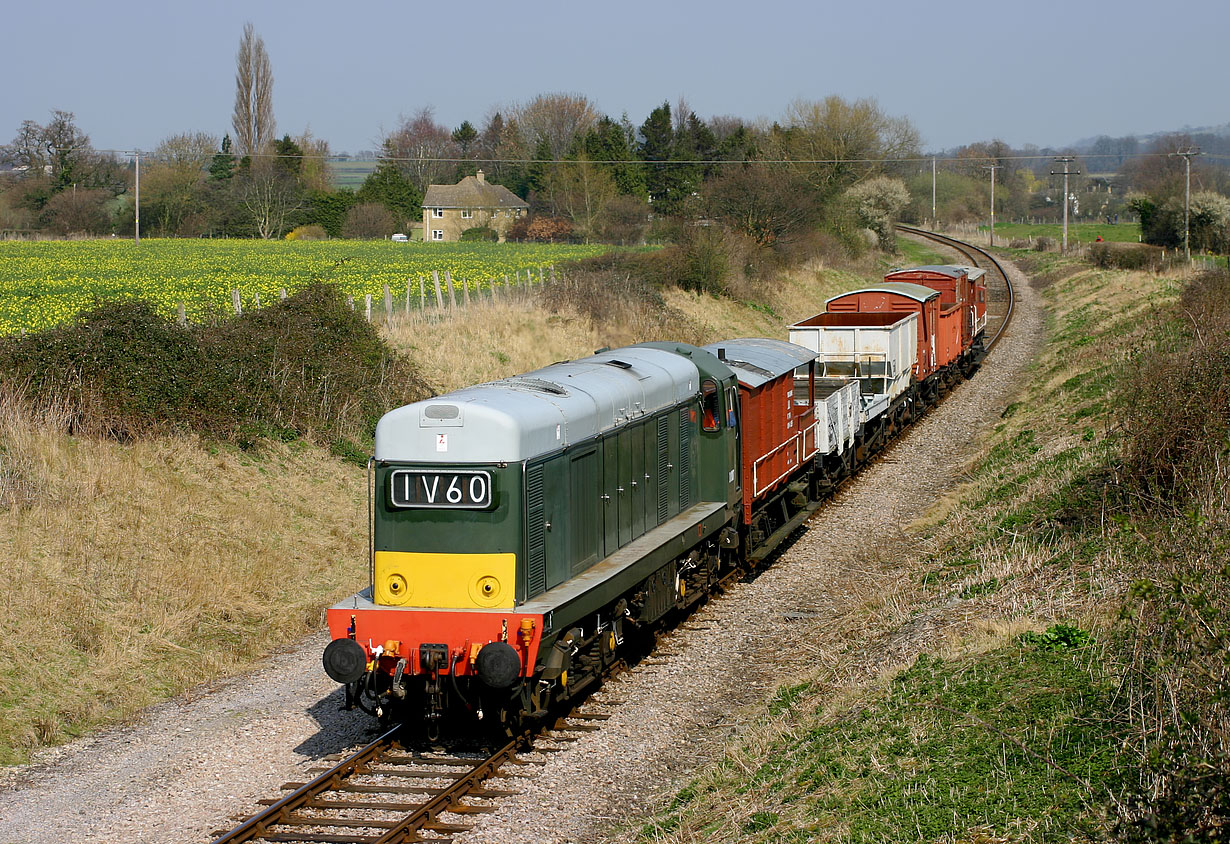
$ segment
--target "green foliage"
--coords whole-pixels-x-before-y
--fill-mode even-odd
[[[353,191],[343,189],[335,191],[310,190],[306,195],[306,207],[295,214],[294,221],[299,225],[316,225],[322,227],[330,237],[341,237],[346,218],[348,212],[358,201]]]
[[[1089,249],[1089,260],[1094,266],[1105,269],[1110,268],[1159,271],[1165,264],[1162,248],[1146,244],[1127,244],[1103,242],[1091,245]]]
[[[384,206],[393,214],[399,225],[422,218],[422,193],[401,172],[393,162],[382,162],[375,172],[366,178],[355,197],[355,203],[378,203]]]
[[[346,307],[335,288],[317,283],[279,303],[212,326],[182,328],[158,315],[148,303],[137,301],[107,303],[81,315],[74,324],[0,341],[0,378],[12,388],[21,388],[33,406],[60,408],[71,432],[127,440],[171,429],[189,430],[251,446],[260,437],[281,438],[307,436],[326,443],[345,437],[369,440],[381,412],[426,393],[407,363],[392,355],[369,324]]]
[[[492,228],[488,226],[478,226],[469,228],[462,231],[459,238],[461,242],[497,242],[499,237],[498,233]]]
[[[1018,639],[1021,646],[1046,651],[1053,651],[1072,650],[1086,647],[1094,643],[1093,637],[1090,633],[1074,626],[1060,623],[1051,626],[1043,633],[1029,631],[1020,635]]]

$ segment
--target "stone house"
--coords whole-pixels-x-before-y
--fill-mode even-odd
[[[429,185],[423,201],[423,242],[454,242],[459,240],[462,232],[469,228],[487,226],[496,231],[500,242],[504,242],[506,233],[516,219],[528,213],[529,204],[501,185],[488,184],[481,169],[475,176],[467,176],[455,185]]]

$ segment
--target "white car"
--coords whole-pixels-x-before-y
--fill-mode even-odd
[[[395,242],[404,243],[409,241],[409,237],[403,233],[396,233],[391,235],[391,241]]]

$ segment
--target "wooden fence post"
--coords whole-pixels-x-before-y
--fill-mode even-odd
[[[365,295],[365,315],[366,319],[370,324],[372,317],[372,296],[370,293]]]
[[[468,280],[463,279],[461,281],[463,292],[463,297],[464,303],[467,308],[470,304],[469,284]]]
[[[450,304],[450,308],[455,309],[457,306],[454,283],[451,274],[451,270],[445,270],[445,280],[449,294]]]
[[[261,310],[261,304],[260,300],[259,291],[256,291],[255,296],[254,303],[257,310]]]
[[[187,327],[185,304],[182,301],[178,303],[177,312],[177,322],[180,327]]]
[[[410,311],[411,291],[411,282],[408,278],[406,283],[405,304],[405,312],[408,317]]]
[[[444,305],[438,271],[433,269],[432,273],[432,277],[438,309],[442,310]]]
[[[386,284],[383,286],[384,298],[384,306],[386,323],[391,320],[393,309],[390,285]]]
[[[550,265],[549,269],[550,271],[550,281],[554,284],[556,281],[556,276],[555,269],[554,265]]]
[[[346,301],[349,309],[353,312],[355,309],[355,304],[353,295],[347,295]]]
[[[287,291],[285,287],[284,287],[279,290],[279,298],[284,301],[288,295]]]
[[[426,304],[426,282],[424,277],[420,276],[418,277],[420,297],[420,309],[421,311],[425,310]]]
[[[242,307],[239,289],[233,289],[232,294],[232,302],[235,315],[242,315]]]

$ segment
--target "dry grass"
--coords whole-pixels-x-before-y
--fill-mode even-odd
[[[287,445],[261,444],[254,452],[215,446],[185,435],[120,443],[62,434],[69,427],[52,406],[33,413],[0,390],[0,558],[7,560],[0,642],[0,762],[20,761],[33,748],[62,741],[203,682],[237,672],[322,625],[321,608],[360,586],[365,578],[365,505],[361,470],[301,441]],[[758,308],[674,290],[653,294],[594,279],[562,281],[553,289],[472,302],[468,308],[395,317],[383,329],[387,341],[410,357],[432,389],[449,390],[584,356],[597,348],[667,338],[702,343],[737,335],[784,336],[786,321],[820,310],[825,297],[876,275],[871,265],[865,277],[815,266],[779,277],[769,305]]]
[[[561,279],[553,285],[473,300],[469,306],[439,311],[432,309],[394,316],[383,328],[385,339],[395,348],[411,357],[425,380],[440,393],[513,375],[560,361],[581,358],[599,348],[670,339],[699,344],[740,336],[786,337],[787,324],[823,309],[824,299],[867,280],[851,272],[813,267],[782,274],[772,291],[770,304],[757,306],[675,288],[649,294],[621,278]]]
[[[320,607],[354,589],[364,578],[365,506],[361,471],[311,447],[268,446],[258,454],[206,449],[195,438],[170,437],[124,444],[64,437],[53,423],[32,423],[10,403],[0,407],[3,475],[22,478],[15,488],[31,494],[0,514],[0,557],[7,561],[0,639],[0,762],[19,761],[30,748],[74,736],[101,722],[116,720],[193,684],[247,667],[264,655],[321,626]]]

